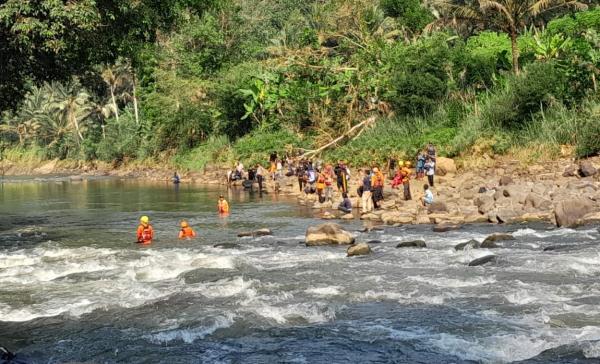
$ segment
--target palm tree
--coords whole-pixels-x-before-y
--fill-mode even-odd
[[[588,8],[584,3],[574,0],[476,0],[468,1],[452,0],[433,0],[432,4],[440,13],[441,17],[427,27],[429,28],[442,25],[458,26],[468,24],[501,31],[509,35],[511,40],[513,63],[513,70],[515,74],[519,74],[519,51],[517,41],[519,31],[529,26],[535,18],[545,13],[567,7],[573,8],[578,10]]]
[[[90,96],[87,92],[75,85],[64,86],[58,83],[53,89],[56,94],[56,101],[55,105],[57,113],[57,125],[62,129],[71,130],[75,132],[78,142],[79,143],[84,140],[82,123],[95,111],[90,100]]]
[[[115,116],[117,122],[119,122],[119,114],[118,107],[116,99],[116,92],[117,88],[121,85],[123,79],[120,74],[120,69],[116,66],[106,66],[103,70],[101,75],[105,83],[108,85],[112,103],[113,109]]]

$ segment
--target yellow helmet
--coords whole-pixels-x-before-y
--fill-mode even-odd
[[[185,228],[189,226],[188,222],[186,221],[181,221],[180,226],[181,224],[181,228]]]
[[[149,223],[149,219],[148,216],[143,216],[140,218],[140,222],[143,224],[147,224]]]
[[[405,162],[401,160],[399,160],[398,163],[399,167],[400,166],[404,165]]]

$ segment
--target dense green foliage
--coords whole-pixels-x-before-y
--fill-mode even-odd
[[[195,169],[212,162],[230,163],[239,158],[251,164],[265,159],[269,152],[297,153],[324,145],[369,117],[377,117],[375,125],[324,153],[326,159],[347,159],[356,164],[383,161],[393,154],[411,159],[426,142],[435,142],[442,154],[457,155],[468,152],[485,139],[493,153],[507,153],[512,146],[573,144],[581,157],[600,151],[598,81],[600,74],[600,9],[594,7],[577,12],[553,12],[542,17],[526,16],[528,28],[521,28],[514,44],[505,28],[485,25],[498,24],[498,19],[473,19],[458,29],[439,27],[434,31],[423,31],[429,23],[440,25],[451,13],[418,0],[329,0],[325,1],[275,0],[235,0],[215,1],[181,0],[25,1],[9,0],[0,5],[0,54],[5,61],[0,76],[0,148],[43,151],[46,158],[98,159],[116,163],[134,159],[168,160],[184,168]],[[522,72],[513,72],[515,46]]]

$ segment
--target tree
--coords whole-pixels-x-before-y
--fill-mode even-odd
[[[519,50],[517,39],[519,32],[531,25],[533,20],[543,14],[564,8],[584,9],[588,6],[581,2],[572,0],[475,0],[466,2],[457,0],[433,0],[434,7],[440,11],[441,17],[427,27],[430,28],[442,25],[447,25],[457,27],[465,24],[505,32],[510,36],[512,49],[513,69],[515,74],[519,74]]]

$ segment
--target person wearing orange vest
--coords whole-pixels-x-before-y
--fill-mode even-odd
[[[137,230],[137,242],[141,244],[147,245],[152,243],[153,235],[154,237],[154,232],[152,227],[149,223],[149,219],[148,216],[142,216],[140,219],[140,224]]]
[[[316,187],[316,191],[318,196],[319,203],[321,203],[325,202],[324,189],[325,191],[326,183],[326,178],[323,172],[318,172]]]
[[[373,202],[375,209],[380,209],[380,202],[384,200],[383,191],[385,177],[378,167],[374,167],[371,179],[371,186],[372,196]]]
[[[196,232],[189,226],[188,222],[184,220],[180,222],[181,229],[178,236],[179,239],[188,239],[188,240],[193,238],[196,237]]]
[[[407,201],[412,199],[410,189],[410,181],[411,169],[410,171],[411,163],[407,160],[401,170],[403,188],[404,190],[404,199]]]
[[[218,209],[220,214],[228,214],[229,212],[229,205],[227,201],[225,200],[223,195],[220,195],[218,203]]]

